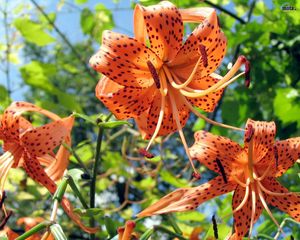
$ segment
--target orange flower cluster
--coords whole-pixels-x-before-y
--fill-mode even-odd
[[[150,140],[147,148],[140,151],[146,158],[153,155],[147,152],[155,137],[162,136],[178,131],[189,159],[194,170],[194,174],[198,174],[192,164],[193,158],[220,175],[210,181],[197,187],[179,189],[167,195],[137,215],[142,217],[173,212],[193,210],[202,203],[217,196],[234,191],[234,196],[232,202],[235,232],[231,235],[230,239],[242,239],[248,232],[251,237],[253,226],[264,208],[280,229],[279,225],[269,209],[268,204],[274,206],[287,213],[296,220],[300,222],[300,195],[287,191],[276,179],[291,167],[300,156],[300,138],[296,138],[275,142],[275,122],[263,122],[248,120],[246,130],[233,127],[214,122],[206,118],[193,108],[197,107],[207,112],[213,111],[221,97],[224,88],[243,74],[246,79],[246,86],[250,85],[250,65],[244,56],[240,56],[237,61],[225,76],[221,76],[215,73],[225,55],[226,47],[226,38],[220,28],[215,9],[208,8],[179,9],[167,0],[156,5],[145,7],[137,4],[134,11],[134,38],[121,34],[109,31],[103,33],[102,44],[99,50],[90,60],[90,65],[97,71],[103,75],[96,88],[96,95],[113,114],[119,119],[134,118],[143,137]],[[203,131],[195,132],[195,144],[189,149],[182,130],[191,112],[211,123],[228,128],[245,131],[245,143],[244,147],[226,138]],[[199,23],[196,29],[188,36],[183,44],[184,23]],[[235,76],[241,65],[245,65],[245,71]]]

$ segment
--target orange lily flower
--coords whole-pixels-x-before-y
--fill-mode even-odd
[[[14,102],[5,111],[1,119],[0,134],[0,138],[4,142],[3,147],[4,153],[0,158],[0,199],[1,199],[5,181],[7,177],[10,168],[22,167],[33,180],[44,186],[49,190],[51,194],[55,193],[57,187],[54,181],[62,177],[63,172],[65,171],[68,164],[68,160],[69,154],[62,144],[63,140],[69,145],[71,140],[70,135],[74,120],[73,116],[65,118],[61,118],[54,114],[46,110],[40,108],[32,104],[24,102]],[[39,127],[35,127],[20,114],[29,111],[40,112],[54,121]],[[69,201],[64,198],[61,203],[64,209],[71,219],[83,229],[88,232],[94,232],[98,229],[85,227],[76,214],[72,212],[72,207]],[[56,155],[53,151],[56,147],[60,147]],[[46,167],[44,170],[43,165]]]
[[[246,127],[245,144],[243,148],[238,144],[227,138],[214,135],[204,131],[195,132],[195,143],[190,149],[192,157],[204,164],[211,170],[219,174],[217,177],[202,185],[192,188],[185,188],[179,189],[167,195],[153,205],[138,214],[139,217],[173,212],[193,210],[202,203],[217,196],[234,191],[232,203],[235,232],[230,239],[241,239],[249,232],[250,237],[253,227],[264,208],[276,225],[280,227],[270,210],[268,204],[288,213],[291,217],[300,222],[300,194],[290,192],[279,183],[275,178],[279,177],[291,167],[300,156],[300,137],[274,142],[276,127],[274,122],[263,122],[248,120]]]
[[[181,128],[186,124],[190,111],[212,123],[240,130],[236,128],[217,123],[205,117],[192,107],[196,106],[208,112],[213,111],[221,96],[224,88],[243,74],[233,77],[242,64],[246,64],[247,80],[248,78],[249,63],[242,55],[227,74],[223,77],[214,73],[224,57],[227,43],[224,35],[219,26],[216,11],[211,8],[200,8],[181,10],[168,1],[163,1],[156,5],[145,7],[137,4],[134,11],[134,28],[135,38],[130,37],[109,31],[104,31],[100,50],[90,59],[90,65],[104,76],[99,82],[96,88],[96,95],[118,119],[135,118],[144,139],[150,139],[147,150],[157,136],[163,136],[178,130],[188,156],[191,161],[186,142]],[[200,23],[183,44],[183,33],[184,29],[183,22],[195,22]]]

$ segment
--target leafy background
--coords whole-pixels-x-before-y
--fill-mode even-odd
[[[53,0],[45,2],[36,0],[22,1],[0,0],[0,15],[1,21],[0,36],[0,112],[14,100],[26,100],[64,116],[74,112],[88,116],[88,120],[78,117],[73,134],[73,150],[80,159],[81,163],[73,156],[69,166],[88,202],[89,188],[89,179],[83,179],[81,175],[85,167],[89,172],[93,166],[98,128],[94,123],[99,116],[105,116],[109,114],[103,105],[95,98],[94,89],[99,77],[87,64],[89,57],[100,47],[102,30],[108,29],[132,35],[132,10],[136,1]],[[228,40],[227,55],[219,70],[222,75],[227,71],[228,64],[235,61],[238,55],[245,55],[251,61],[252,80],[251,87],[246,89],[241,80],[229,87],[216,110],[210,117],[227,124],[243,127],[248,118],[258,120],[275,121],[277,126],[277,138],[284,139],[300,135],[300,94],[299,90],[300,28],[300,1],[276,0],[272,1],[218,0],[206,1],[188,0],[172,1],[179,7],[213,6],[218,9],[221,26]],[[130,121],[132,125],[123,125],[105,130],[102,148],[101,166],[98,172],[96,195],[96,203],[98,211],[92,212],[101,228],[98,238],[105,239],[111,231],[108,226],[115,229],[151,203],[178,187],[195,186],[207,181],[213,177],[213,173],[206,171],[200,181],[190,182],[191,172],[177,134],[156,140],[154,151],[158,157],[150,160],[140,159],[136,149],[146,145],[135,128],[134,123]],[[7,224],[21,234],[22,228],[15,225],[16,220],[23,216],[38,216],[49,217],[51,204],[51,199],[46,190],[38,186],[19,169],[10,171],[10,178],[6,185],[8,196],[5,204],[15,212]],[[231,229],[232,219],[222,217],[231,212],[231,193],[210,201],[199,207],[197,211],[173,215],[187,239],[195,228],[200,232],[201,239],[213,239],[211,216],[215,213],[218,219],[220,240],[224,238]],[[242,136],[238,133],[212,126],[192,116],[185,127],[185,134],[191,146],[193,139],[193,132],[200,129],[205,129],[241,142]],[[255,226],[254,239],[274,236],[278,229],[265,212]],[[70,239],[83,239],[89,237],[73,225],[61,211],[59,216],[60,224]],[[296,165],[280,178],[281,183],[293,191],[300,191],[298,173],[300,169]],[[169,228],[169,220],[159,216],[144,219],[137,224],[136,231],[142,233],[153,226],[162,224]],[[292,233],[295,239],[300,239],[299,225],[287,222],[284,228],[288,236]],[[272,208],[277,221],[281,222],[288,216]],[[156,232],[151,239],[171,239],[170,235]],[[293,11],[283,11],[280,7],[287,3],[297,9]],[[68,191],[68,196],[76,206],[81,206],[72,192]],[[149,5],[159,2],[154,0],[142,0],[140,4]],[[33,116],[32,121],[43,123],[43,119]],[[190,24],[186,29],[187,34],[195,25]],[[196,165],[203,172],[204,166]]]

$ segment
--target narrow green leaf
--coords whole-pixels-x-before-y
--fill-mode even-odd
[[[148,240],[151,236],[153,234],[154,230],[155,229],[151,228],[149,229],[145,232],[144,232],[140,238],[140,240]]]
[[[109,122],[102,122],[98,123],[98,125],[99,127],[111,129],[116,128],[123,125],[127,124],[127,125],[131,126],[131,124],[129,122],[125,121],[113,121]]]
[[[58,224],[54,224],[50,226],[50,230],[55,239],[56,240],[67,240],[67,238],[64,233],[60,225]]]
[[[81,118],[88,122],[94,124],[92,125],[96,125],[96,124],[95,120],[86,115],[75,112],[72,114],[76,117]]]
[[[104,212],[103,211],[103,210],[99,208],[93,208],[85,209],[75,208],[74,211],[76,213],[82,217],[86,217],[89,218],[94,217]]]
[[[114,221],[108,216],[106,216],[104,217],[104,221],[106,228],[106,229],[110,237],[113,237],[117,231],[116,225]]]

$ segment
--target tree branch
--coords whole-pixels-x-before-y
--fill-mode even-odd
[[[209,5],[217,9],[218,9],[223,12],[239,21],[240,23],[244,24],[248,23],[247,22],[233,13],[224,8],[223,7],[213,3],[207,0],[202,1]]]
[[[41,7],[35,0],[30,0],[39,11],[40,11],[47,21],[55,30],[58,34],[68,46],[71,50],[73,53],[83,65],[86,71],[92,78],[96,78],[97,76],[98,75],[93,72],[91,70],[87,65],[86,61],[81,58],[81,56],[76,49],[71,43],[68,39],[60,30],[55,24],[48,16],[44,10]]]

